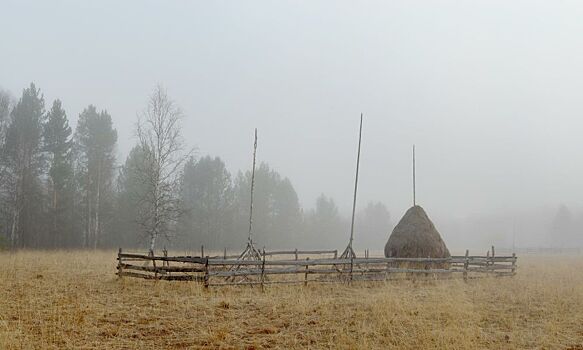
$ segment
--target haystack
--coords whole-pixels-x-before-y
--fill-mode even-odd
[[[422,207],[416,205],[409,209],[394,229],[385,247],[385,257],[408,258],[446,258],[450,257],[450,253],[436,228]]]

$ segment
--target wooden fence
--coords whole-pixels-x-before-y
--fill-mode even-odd
[[[502,276],[513,276],[517,269],[517,258],[515,254],[508,256],[494,256],[494,249],[485,256],[471,256],[467,250],[465,256],[454,256],[442,259],[430,258],[392,258],[370,257],[367,251],[364,258],[342,259],[337,257],[337,251],[291,251],[263,252],[261,260],[239,260],[225,255],[221,257],[169,256],[165,250],[162,255],[125,253],[120,249],[118,253],[117,276],[122,277],[136,277],[145,279],[195,281],[204,283],[204,287],[230,285],[256,285],[281,284],[336,283],[341,282],[350,283],[354,281],[379,281],[392,279],[398,276],[409,277],[413,275],[430,276],[450,276],[456,274],[466,279],[487,275]],[[272,259],[277,255],[293,255],[294,259]],[[312,258],[319,254],[334,254],[334,258]],[[302,260],[298,257],[302,255],[311,255]]]

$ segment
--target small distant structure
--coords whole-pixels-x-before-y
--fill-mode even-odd
[[[451,257],[450,253],[446,245],[438,231],[422,207],[418,205],[414,205],[406,213],[394,229],[385,247],[385,257],[390,258],[447,258]]]

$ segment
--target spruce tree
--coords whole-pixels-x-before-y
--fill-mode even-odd
[[[139,213],[144,210],[142,200],[146,195],[148,188],[140,179],[141,174],[140,169],[142,169],[146,161],[144,153],[140,146],[135,146],[130,152],[124,164],[120,169],[117,181],[116,215],[115,226],[115,237],[112,237],[112,243],[123,247],[146,248],[147,235],[141,228],[139,224]]]
[[[202,158],[197,162],[192,159],[185,165],[182,183],[182,200],[187,214],[181,220],[181,232],[188,244],[193,247],[203,244],[207,247],[218,249],[222,248],[231,241],[230,236],[233,223],[233,207],[234,191],[230,173],[226,168],[225,163],[218,157],[213,158],[207,156]]]

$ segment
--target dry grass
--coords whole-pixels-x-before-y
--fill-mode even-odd
[[[426,349],[583,349],[583,257],[545,257],[520,259],[519,275],[514,278],[473,280],[467,283],[457,280],[360,284],[350,287],[342,285],[274,286],[261,293],[258,288],[225,288],[206,290],[192,282],[155,282],[127,279],[117,280],[114,274],[115,252],[20,252],[0,254],[0,349],[73,349],[248,348],[299,348]]]

